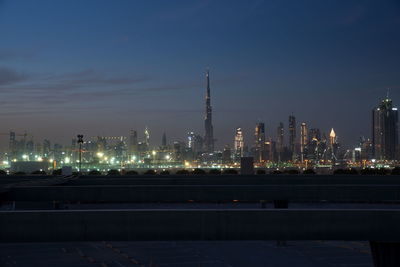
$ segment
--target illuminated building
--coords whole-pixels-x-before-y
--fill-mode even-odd
[[[240,127],[236,129],[235,137],[234,142],[234,146],[235,160],[240,160],[241,157],[243,157],[244,145],[244,141],[242,129]]]
[[[375,159],[380,160],[395,160],[396,158],[398,143],[398,113],[397,108],[392,107],[392,100],[388,96],[383,100],[382,100],[379,106],[372,111],[372,145],[373,155]]]
[[[138,145],[137,132],[135,130],[131,130],[129,140],[129,153],[131,156],[138,152]]]
[[[329,137],[330,135],[330,143],[329,143],[332,148],[333,146],[336,142],[337,139],[336,134],[333,128],[332,128]]]
[[[307,152],[306,147],[308,143],[308,131],[306,123],[302,122],[304,123],[301,123],[300,136],[300,152],[301,162],[303,163],[305,159],[305,156]]]
[[[337,136],[333,128],[332,128],[329,136],[330,138],[329,144],[331,152],[331,159],[334,163],[337,159],[337,151],[338,147],[337,140]]]
[[[280,162],[283,160],[284,144],[284,126],[282,122],[281,121],[277,129],[277,135],[276,146],[276,150],[277,154],[278,162]]]
[[[149,149],[150,143],[150,133],[146,125],[144,133],[145,137],[145,143],[147,147],[147,149]]]
[[[265,161],[265,127],[264,123],[260,123],[262,122],[258,123],[257,122],[255,129],[255,139],[254,156],[255,162],[261,162]]]
[[[17,157],[16,144],[16,136],[15,132],[10,131],[9,136],[9,151],[10,159],[15,158]]]
[[[227,164],[233,163],[232,162],[232,160],[231,149],[229,145],[226,145],[224,148],[223,152],[222,153],[222,163]]]
[[[51,149],[51,144],[49,140],[46,139],[43,141],[42,154],[45,158],[49,157]]]
[[[161,147],[162,149],[166,149],[167,147],[167,139],[165,131],[162,136],[162,142]]]
[[[174,155],[173,158],[177,161],[183,161],[184,159],[184,152],[185,144],[183,142],[179,141],[175,141],[173,144],[173,151]]]
[[[361,160],[367,160],[372,159],[372,143],[371,139],[367,139],[364,137],[360,137],[359,147],[361,148]]]
[[[319,152],[321,137],[320,130],[316,128],[312,128],[308,130],[308,134],[307,153],[307,159],[312,160],[318,160],[320,157],[320,150]]]
[[[187,147],[195,154],[196,154],[202,151],[203,147],[203,138],[199,135],[198,135],[193,132],[188,132],[187,139]]]
[[[296,120],[295,116],[291,115],[290,117],[289,115],[289,150],[290,156],[292,161],[295,162],[297,158],[296,147]]]
[[[265,159],[268,161],[274,161],[275,141],[274,143],[272,140],[272,138],[267,138],[266,142],[265,143]]]
[[[191,149],[195,148],[194,147],[194,144],[196,136],[194,132],[188,132],[187,137],[187,147]]]
[[[213,134],[212,115],[211,98],[210,89],[210,85],[209,72],[207,69],[206,76],[207,83],[206,94],[206,104],[205,125],[205,131],[204,144],[205,152],[212,153],[214,150],[214,139]]]

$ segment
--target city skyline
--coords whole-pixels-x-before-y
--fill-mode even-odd
[[[237,127],[242,127],[245,143],[252,143],[254,126],[258,122],[264,122],[266,135],[275,137],[278,124],[282,121],[287,134],[288,116],[294,114],[298,125],[303,122],[328,134],[333,127],[343,145],[352,146],[361,135],[371,139],[369,111],[376,106],[376,100],[384,97],[388,87],[394,104],[400,103],[399,55],[394,48],[400,46],[400,39],[397,33],[400,25],[398,1],[387,1],[385,6],[373,1],[351,1],[326,4],[310,1],[305,4],[289,1],[282,3],[251,1],[245,3],[238,1],[223,2],[193,1],[183,4],[177,1],[161,2],[157,5],[144,2],[120,2],[116,4],[101,1],[80,3],[46,1],[39,3],[0,1],[0,30],[3,37],[0,46],[0,91],[2,98],[0,110],[1,132],[6,133],[10,131],[32,134],[38,142],[46,138],[66,145],[78,132],[88,136],[127,136],[132,129],[137,131],[141,140],[146,126],[150,129],[154,146],[161,144],[162,135],[165,130],[169,140],[185,140],[188,131],[204,136],[204,71],[208,65],[212,71],[213,119],[215,145],[220,151],[227,143],[232,146],[234,131]],[[8,136],[0,136],[1,149],[7,147]],[[300,131],[298,126],[296,130],[298,140]],[[229,2],[230,10],[224,9]]]
[[[290,121],[294,117],[294,131],[301,132],[303,123],[316,129],[320,130],[322,134],[329,134],[333,128],[338,129],[334,125],[329,129],[322,129],[315,125],[304,122],[307,120],[301,120],[296,123],[297,118],[293,112],[286,117],[289,118],[289,123],[285,124],[284,122],[279,120],[277,125],[270,125],[270,127],[265,127],[266,122],[255,120],[255,125],[262,124],[266,138],[271,138],[279,141],[281,146],[286,146],[290,150],[292,145],[297,144],[301,144],[302,136],[297,136],[291,137],[291,132],[293,128]],[[135,131],[137,140],[145,142],[151,147],[155,148],[164,145],[166,138],[166,134],[170,132],[166,129],[156,133],[160,135],[155,136],[153,132],[150,139],[150,134],[151,130],[147,124],[142,129],[138,128],[130,129],[129,132]],[[207,115],[212,111],[208,109],[209,93],[209,71],[207,68],[206,75],[206,101],[205,118],[205,126],[203,130],[195,131],[189,128],[186,132],[181,133],[181,137],[169,136],[168,143],[171,144],[175,141],[187,142],[187,134],[192,133],[197,134],[203,137],[205,142],[207,134]],[[16,131],[12,129],[8,131],[4,129],[2,134],[3,138],[0,142],[0,148],[6,151],[9,147],[9,134],[13,133],[20,137],[25,137],[27,141],[31,140],[36,143],[40,143],[44,140],[54,139],[46,137],[37,137],[31,132],[26,130],[22,131]],[[218,138],[214,138],[210,147],[205,144],[205,151],[212,152],[215,145],[215,150],[222,151],[224,147],[229,146],[234,149],[235,145],[232,145],[235,139],[235,134],[232,132],[230,138],[218,142]],[[242,137],[245,143],[248,148],[253,146],[254,140],[253,132],[254,125],[251,129],[242,130],[243,127],[239,126],[243,135]],[[128,138],[129,134],[128,132],[113,134],[101,134],[100,133],[85,134],[85,141],[95,140],[97,136],[111,136]],[[360,138],[373,140],[373,133],[370,131],[369,133],[355,137],[353,143],[341,143],[345,149],[356,147]],[[56,140],[53,144],[70,145],[71,139],[75,139],[76,135],[74,133],[62,142],[58,142],[59,138],[53,138]],[[389,90],[387,90],[387,96],[379,99],[380,102],[384,102],[389,96]],[[337,138],[342,142],[342,136],[338,134]],[[211,132],[213,132],[213,127],[211,124]],[[99,131],[102,133],[107,133],[107,131]],[[397,110],[397,105],[392,106]],[[370,124],[375,123],[371,119]],[[233,132],[235,128],[229,130]],[[275,131],[278,126],[278,132]],[[389,102],[392,103],[391,97]],[[292,139],[294,141],[291,146]],[[278,135],[279,131],[282,133]],[[245,125],[248,123],[242,123]]]

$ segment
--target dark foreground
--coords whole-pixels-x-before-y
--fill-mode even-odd
[[[8,267],[15,266],[54,266],[61,267],[108,266],[112,267],[131,266],[161,266],[198,267],[219,266],[286,267],[290,266],[299,267],[373,267],[368,242],[314,241],[289,241],[286,246],[277,246],[275,241],[204,241],[158,242],[150,242],[97,242],[75,243],[22,243],[0,244],[0,266]]]

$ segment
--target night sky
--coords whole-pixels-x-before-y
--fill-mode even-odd
[[[48,138],[55,142],[69,144],[72,137],[79,133],[89,136],[100,135],[128,135],[130,129],[136,129],[142,139],[145,125],[151,130],[151,145],[160,145],[162,132],[166,131],[169,140],[184,139],[189,129],[204,135],[204,121],[205,69],[210,68],[214,131],[218,149],[227,144],[232,145],[235,128],[242,127],[248,146],[253,142],[254,126],[257,121],[265,121],[268,135],[275,136],[278,123],[283,120],[287,132],[288,116],[293,112],[299,122],[307,122],[311,128],[318,128],[328,133],[333,126],[341,143],[354,145],[361,134],[370,137],[371,109],[385,96],[388,87],[395,105],[400,105],[400,1],[337,0],[291,1],[239,1],[227,0],[203,1],[173,0],[148,1],[52,0],[0,1],[0,133],[8,133],[11,129],[22,134],[25,130],[38,141]],[[8,136],[0,135],[0,142],[4,148],[8,140]]]

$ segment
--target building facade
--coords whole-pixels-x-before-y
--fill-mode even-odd
[[[207,69],[206,76],[206,84],[207,82],[206,89],[206,103],[205,124],[205,129],[204,146],[205,152],[212,153],[214,150],[214,139],[213,135],[212,114],[211,100],[210,87],[210,83],[209,72]]]
[[[261,123],[257,123],[255,129],[255,135],[254,154],[254,158],[255,162],[259,162],[260,163],[265,161],[266,159],[265,146],[265,124],[260,122]]]
[[[392,100],[387,97],[381,101],[380,105],[372,111],[372,145],[373,155],[375,159],[380,160],[395,160],[397,156],[398,138],[398,113],[397,108],[392,106]]]

